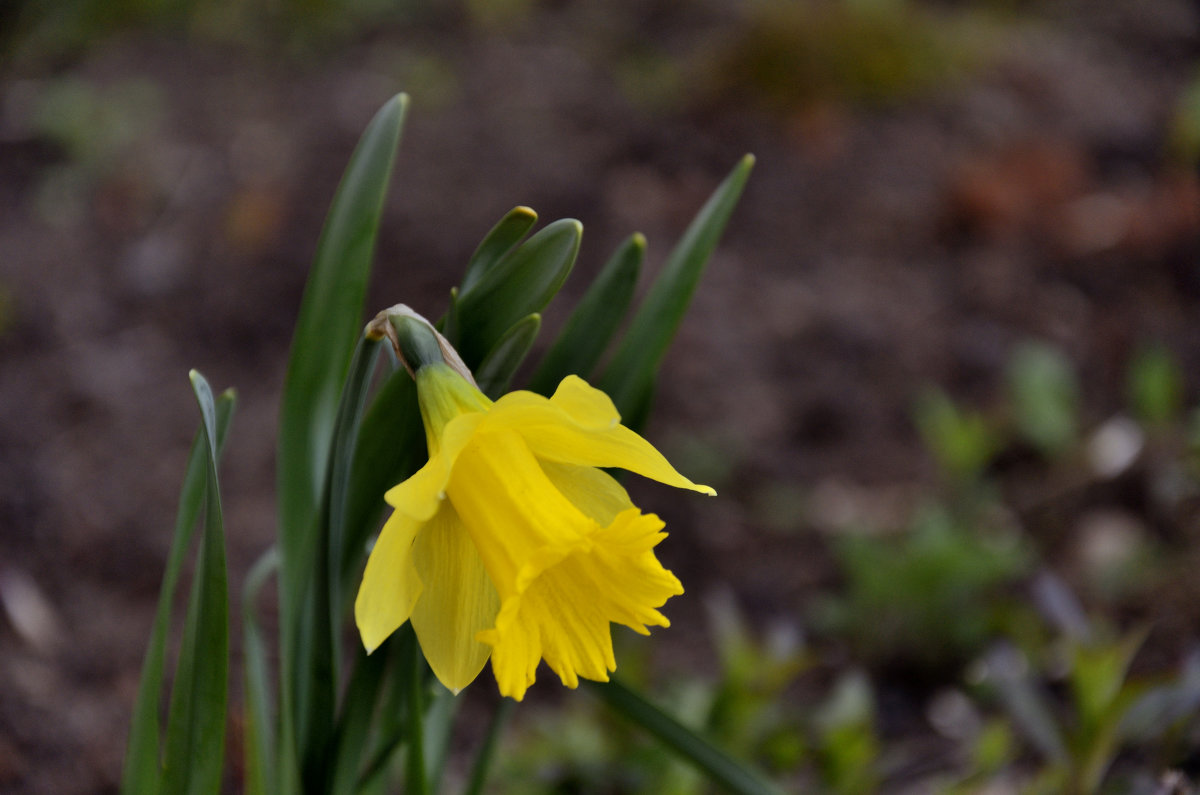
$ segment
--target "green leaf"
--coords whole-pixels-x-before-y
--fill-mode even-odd
[[[378,391],[359,428],[346,501],[346,516],[342,563],[343,580],[351,587],[365,560],[367,540],[377,527],[384,508],[383,493],[409,476],[427,459],[424,430],[417,402],[415,384],[407,371],[400,367],[389,376]]]
[[[510,251],[515,247],[536,222],[537,214],[530,207],[518,206],[507,213],[485,236],[468,262],[460,287],[462,291],[468,290],[488,271],[493,267]]]
[[[545,395],[551,394],[563,377],[572,374],[588,379],[626,313],[633,296],[647,244],[643,235],[635,233],[620,246],[601,271],[571,314],[558,338],[543,358],[528,387],[533,391]]]
[[[455,719],[460,701],[456,696],[439,683],[433,683],[431,697],[423,717],[424,745],[424,758],[430,792],[439,792],[449,754],[455,726]]]
[[[1007,371],[1009,392],[1017,429],[1026,439],[1048,456],[1061,455],[1077,441],[1079,430],[1079,407],[1080,399],[1078,382],[1070,361],[1058,348],[1042,343],[1031,342],[1020,345],[1013,355]]]
[[[405,730],[408,750],[405,763],[405,783],[404,792],[408,795],[425,795],[429,792],[426,771],[424,732],[424,706],[422,687],[424,676],[425,662],[419,644],[413,643],[407,659],[403,659],[399,674],[399,680],[405,687],[407,700]]]
[[[386,773],[406,738],[405,733],[408,717],[410,685],[404,670],[420,653],[416,638],[410,622],[406,622],[372,656],[380,654],[386,648],[386,653],[393,662],[391,676],[386,677],[386,691],[380,700],[376,737],[359,781],[358,788],[360,792],[384,792],[388,783]]]
[[[1027,662],[1019,651],[1007,644],[999,644],[986,655],[987,682],[995,687],[1002,706],[1007,710],[1016,726],[1048,762],[1059,764],[1069,760],[1070,755],[1060,727],[1055,721],[1048,700],[1038,689],[1032,680]]]
[[[245,699],[245,792],[249,795],[272,795],[277,791],[275,778],[276,762],[273,730],[274,722],[271,699],[271,682],[268,670],[267,647],[255,610],[257,598],[268,578],[278,570],[279,556],[277,547],[271,546],[253,565],[244,582],[242,595],[243,655]]]
[[[284,591],[303,573],[291,570],[304,534],[311,530],[325,476],[338,397],[361,326],[364,299],[382,210],[408,101],[402,93],[386,103],[371,121],[355,149],[334,198],[320,238],[299,313],[282,397],[277,465],[282,584]],[[289,604],[281,605],[285,623]]]
[[[463,795],[482,795],[487,778],[502,732],[515,708],[517,702],[508,698],[503,698],[497,707],[489,724],[488,732],[477,754],[471,770],[471,776]]]
[[[527,316],[516,323],[502,336],[475,371],[474,376],[481,391],[492,398],[497,398],[506,390],[513,375],[530,350],[540,329],[541,321],[540,315],[535,313]]]
[[[298,644],[299,612],[306,608],[297,598],[310,572],[303,559],[312,557],[319,501],[325,481],[339,395],[362,321],[362,308],[386,192],[408,102],[402,93],[386,103],[367,126],[352,156],[334,198],[320,238],[299,313],[282,397],[277,458],[277,494],[279,525],[280,572],[279,576],[281,649],[285,650],[281,665],[280,744],[276,763],[283,792],[298,784],[296,745],[303,738],[293,721],[308,706],[296,703],[296,674],[290,652]]]
[[[343,611],[341,573],[345,536],[345,514],[351,466],[367,391],[382,342],[364,335],[355,349],[336,418],[321,512],[311,556],[302,556],[300,572],[305,572],[303,593],[293,593],[293,604],[303,603],[290,653],[296,672],[295,724],[305,782],[311,785],[329,780],[338,687],[341,681],[339,667]]]
[[[368,747],[372,719],[379,701],[379,696],[390,658],[391,644],[385,644],[373,654],[367,655],[358,643],[354,670],[347,688],[336,731],[332,784],[329,791],[335,795],[342,793],[355,793],[363,759]]]
[[[703,772],[711,781],[738,795],[774,795],[778,792],[745,767],[645,699],[616,680],[602,683],[585,680],[595,694],[613,710],[632,723],[641,727],[661,742],[668,749]]]
[[[1127,384],[1129,399],[1137,417],[1144,423],[1152,427],[1164,428],[1179,418],[1183,410],[1184,396],[1184,378],[1180,367],[1168,350],[1160,346],[1142,349],[1135,358],[1130,368]]]
[[[914,409],[914,421],[926,446],[933,454],[943,471],[955,478],[966,481],[979,475],[992,457],[999,444],[996,431],[983,414],[959,408],[945,392],[935,387],[927,387],[917,398]]]
[[[642,302],[622,342],[600,380],[600,387],[609,394],[622,416],[631,410],[653,380],[667,349],[683,318],[709,258],[738,200],[754,164],[754,156],[746,155],[718,187],[688,227],[668,258],[661,273]]]
[[[217,416],[211,390],[206,380],[195,370],[190,375],[202,415],[207,461],[204,530],[195,570],[171,700],[167,730],[162,791],[168,793],[219,793],[221,788],[229,662],[229,622],[227,581],[222,512],[217,467]]]
[[[352,471],[367,394],[380,350],[384,346],[380,341],[363,338],[355,352],[339,409],[330,464],[329,481],[327,489],[328,567],[329,586],[328,591],[330,624],[333,629],[330,645],[335,654],[340,645],[337,628],[343,616],[341,561],[347,557],[347,514],[350,497]]]
[[[178,510],[151,635],[148,645],[134,708],[124,767],[121,791],[128,795],[158,792],[161,773],[159,709],[164,675],[167,638],[170,624],[171,608],[180,572],[194,532],[204,498],[207,473],[208,443],[202,428],[197,434],[192,446],[181,490]],[[223,448],[235,404],[234,392],[228,391],[218,399],[216,407],[216,433],[219,449]]]
[[[578,252],[583,226],[574,219],[562,219],[545,227],[519,247],[510,252],[479,278],[475,284],[458,295],[457,316],[460,328],[457,338],[448,335],[467,365],[474,370],[507,330],[527,315],[541,311],[559,290],[570,272]]]

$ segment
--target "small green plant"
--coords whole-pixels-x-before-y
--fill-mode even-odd
[[[1059,639],[1031,655],[1007,644],[997,645],[984,657],[977,676],[981,689],[999,702],[1026,743],[1039,754],[1042,764],[1033,777],[1030,791],[1074,795],[1103,792],[1127,792],[1131,783],[1113,768],[1123,750],[1157,744],[1166,754],[1155,761],[1165,767],[1180,762],[1190,744],[1180,742],[1189,727],[1196,728],[1196,717],[1200,704],[1200,658],[1191,654],[1176,677],[1143,678],[1130,676],[1131,665],[1145,638],[1145,631],[1137,630],[1120,635],[1104,623],[1088,618],[1064,585],[1045,574],[1038,582],[1041,602],[1059,628]],[[1065,698],[1061,700],[1050,697],[1045,682],[1061,681]]]
[[[1161,429],[1179,420],[1183,408],[1184,390],[1183,375],[1179,366],[1168,350],[1160,346],[1143,348],[1135,357],[1129,368],[1127,388],[1129,402],[1136,418],[1149,428]]]
[[[958,407],[944,391],[931,387],[923,391],[916,403],[914,412],[915,422],[927,449],[933,454],[941,470],[958,482],[970,482],[979,477],[1000,446],[1000,436],[996,427],[983,413]]]
[[[1080,392],[1076,376],[1070,362],[1060,350],[1044,343],[1028,342],[1018,347],[1013,354],[1007,371],[1008,393],[1015,430],[1025,440],[1047,456],[1053,458],[1065,453],[1077,443],[1080,430]]]
[[[861,659],[880,664],[901,664],[929,672],[954,670],[978,653],[990,639],[1003,631],[1014,617],[1005,594],[1028,570],[1031,556],[1017,536],[1005,530],[974,528],[959,521],[943,507],[931,506],[918,513],[908,531],[894,536],[851,534],[839,539],[834,548],[846,580],[843,594],[822,601],[814,617],[818,626],[847,638]]]
[[[822,779],[829,791],[843,795],[861,795],[877,791],[880,781],[879,761],[880,743],[875,730],[875,704],[871,684],[866,675],[859,671],[850,671],[838,679],[826,701],[819,709],[814,720],[819,767]]]

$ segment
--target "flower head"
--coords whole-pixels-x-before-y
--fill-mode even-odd
[[[520,700],[534,680],[538,664],[543,659],[567,686],[576,687],[579,677],[604,681],[615,667],[609,624],[616,622],[647,635],[649,626],[670,624],[658,610],[669,597],[684,592],[680,583],[656,558],[652,549],[666,536],[658,516],[640,513],[618,482],[600,468],[619,467],[670,485],[711,494],[716,493],[683,477],[646,440],[622,425],[611,399],[573,375],[563,380],[551,398],[517,391],[492,402],[453,367],[437,361],[418,368],[415,376],[430,458],[418,472],[386,493],[385,500],[394,509],[371,552],[355,605],[356,620],[365,646],[370,652],[409,619],[435,676],[455,693],[472,681],[490,657],[500,693]]]

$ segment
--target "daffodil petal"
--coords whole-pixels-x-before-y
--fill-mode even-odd
[[[651,549],[664,537],[662,520],[630,508],[593,536],[580,541],[573,550],[541,570],[523,572],[524,589],[504,601],[494,628],[480,634],[480,639],[493,646],[492,668],[502,694],[521,700],[534,677],[539,660],[543,658],[567,687],[577,687],[579,677],[605,682],[615,666],[609,623],[621,623],[646,634],[648,625],[669,625],[667,619],[657,610],[669,597],[683,592],[678,580],[658,562]]]
[[[634,506],[627,492],[614,478],[603,471],[594,467],[572,465],[549,461],[541,461],[542,469],[551,482],[565,497],[585,514],[604,527],[611,524],[617,515]]]
[[[384,496],[385,501],[394,508],[420,521],[429,521],[437,512],[455,463],[462,450],[470,440],[483,417],[483,414],[463,414],[446,425],[439,452],[431,457],[423,467],[406,480],[388,490]]]
[[[574,375],[569,375],[561,381],[555,392],[550,398],[550,403],[563,409],[578,424],[583,427],[598,429],[608,429],[620,423],[620,415],[610,397],[604,392],[589,385],[582,379]]]
[[[499,606],[499,598],[459,517],[449,503],[443,503],[443,507],[423,529],[416,540],[413,553],[417,571],[427,585],[415,607],[411,620],[425,657],[439,681],[455,694],[476,678],[491,653],[491,648],[475,639],[478,633],[494,625]]]
[[[558,549],[565,551],[598,529],[597,523],[569,501],[552,483],[519,434],[508,429],[478,434],[462,452],[447,489],[448,496],[467,529],[502,600],[513,594],[520,573],[535,555],[547,555]]]
[[[575,378],[579,382],[568,390],[569,400],[561,401],[579,413],[578,417],[562,405],[545,399],[531,401],[527,392],[516,400],[508,400],[520,393],[501,397],[487,415],[483,427],[490,429],[512,429],[523,437],[531,451],[540,459],[581,466],[621,468],[669,485],[715,496],[715,491],[707,486],[696,484],[682,475],[646,440],[621,424],[597,424],[607,415],[595,396],[588,398],[583,391],[582,386],[607,400],[606,396]],[[584,408],[590,398],[590,408]]]
[[[422,583],[413,562],[413,542],[422,526],[419,522],[400,512],[394,512],[383,528],[369,558],[355,603],[355,618],[365,648],[369,654],[409,618],[422,591]]]

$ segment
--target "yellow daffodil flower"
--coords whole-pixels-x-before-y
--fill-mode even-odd
[[[371,552],[355,605],[356,621],[368,653],[409,619],[435,676],[454,693],[473,681],[489,658],[501,693],[521,701],[542,658],[567,687],[577,687],[579,677],[606,682],[615,664],[609,624],[616,622],[648,635],[648,626],[670,624],[657,608],[684,590],[677,578],[660,564],[652,549],[665,537],[663,521],[634,507],[625,489],[600,468],[622,468],[669,485],[716,494],[680,475],[648,441],[620,424],[618,412],[608,396],[573,375],[563,380],[551,398],[520,390],[491,401],[452,366],[439,362],[420,366],[415,375],[430,457],[418,472],[386,493],[385,500],[394,509]]]

